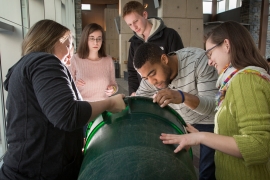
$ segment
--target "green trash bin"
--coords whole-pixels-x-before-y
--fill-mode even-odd
[[[187,151],[183,150],[176,154],[173,151],[178,145],[167,145],[163,144],[159,137],[162,132],[176,134],[185,134],[185,123],[178,113],[168,106],[161,109],[156,103],[153,103],[151,98],[141,97],[130,97],[125,99],[127,106],[125,110],[119,113],[113,114],[106,112],[100,117],[88,125],[87,138],[84,150],[84,157],[78,179],[81,180],[103,180],[111,179],[128,180],[132,179],[136,180],[140,179],[145,180],[195,180],[197,179],[194,167],[192,161],[192,150]]]

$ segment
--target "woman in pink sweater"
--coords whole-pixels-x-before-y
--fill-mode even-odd
[[[83,99],[91,102],[105,99],[117,92],[118,88],[115,78],[115,72],[114,65],[113,61],[111,57],[106,55],[105,50],[104,30],[101,26],[95,23],[91,23],[86,26],[83,30],[77,52],[71,59],[71,66],[69,66],[69,69],[78,89],[81,94]]]

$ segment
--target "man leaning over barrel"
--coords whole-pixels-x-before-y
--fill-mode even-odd
[[[213,132],[214,128],[215,100],[215,96],[218,91],[215,86],[218,76],[215,68],[207,64],[208,60],[203,49],[192,47],[185,48],[168,54],[164,54],[161,48],[154,44],[148,43],[144,43],[136,50],[134,58],[134,67],[141,76],[142,80],[138,89],[136,92],[136,96],[140,96],[153,97],[153,102],[158,104],[162,107],[168,105],[175,109],[182,117],[186,123],[190,124],[200,131],[209,132]],[[200,145],[199,179],[202,180],[204,179],[211,180],[215,179],[214,150],[204,145]]]

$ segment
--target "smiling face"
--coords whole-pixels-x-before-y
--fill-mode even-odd
[[[223,42],[219,44],[214,44],[209,40],[206,41],[206,50],[208,58],[208,63],[210,66],[214,66],[217,70],[218,74],[221,74],[226,66],[230,63],[230,48],[228,40],[227,39]]]
[[[127,24],[131,29],[133,31],[137,33],[138,34],[143,35],[145,31],[147,24],[147,13],[145,10],[143,13],[143,16],[140,15],[136,12],[132,12],[126,15],[125,15],[124,19]]]
[[[53,50],[54,53],[52,53],[62,61],[64,61],[67,57],[68,56],[70,51],[72,47],[72,39],[70,35],[70,32],[67,32],[60,40],[56,42],[54,47]]]
[[[170,82],[170,77],[172,73],[170,68],[163,62],[152,64],[148,61],[146,61],[146,63],[139,69],[137,69],[138,73],[140,74],[143,79],[148,80],[148,82],[156,87],[156,88],[161,89],[167,88]]]
[[[92,52],[94,51],[97,52],[99,51],[102,45],[102,32],[99,30],[95,31],[93,33],[89,34],[88,39],[88,43],[89,51]]]

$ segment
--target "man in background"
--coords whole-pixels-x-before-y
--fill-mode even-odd
[[[161,19],[156,17],[154,18],[148,18],[148,14],[145,10],[144,6],[140,2],[136,1],[127,2],[123,8],[123,17],[128,26],[130,27],[134,34],[129,41],[131,43],[130,45],[128,59],[128,80],[129,94],[134,96],[140,84],[141,78],[133,66],[133,60],[134,54],[137,48],[143,43],[148,42],[154,43],[162,49],[164,53],[167,53],[181,49],[184,47],[181,39],[178,33],[173,29],[166,27]]]

